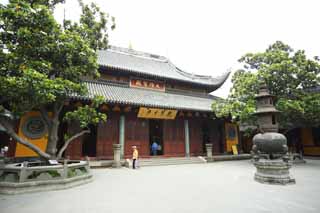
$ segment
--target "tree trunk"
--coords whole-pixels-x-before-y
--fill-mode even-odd
[[[42,115],[43,118],[47,124],[48,128],[48,141],[46,151],[51,157],[51,158],[55,158],[56,156],[57,151],[58,135],[59,126],[60,122],[59,119],[59,115],[63,107],[63,102],[61,103],[57,102],[53,104],[52,115],[52,119],[48,119],[48,112],[44,109],[40,109],[40,111]]]
[[[56,118],[53,118],[51,123],[51,127],[48,128],[48,142],[47,144],[46,153],[50,154],[53,158],[56,156],[57,149],[58,135],[59,122],[59,118],[58,117],[54,117]]]
[[[46,159],[50,159],[51,158],[50,154],[44,152],[39,148],[33,144],[25,140],[18,136],[14,130],[14,129],[10,123],[4,119],[0,119],[0,123],[4,128],[5,129],[7,134],[8,134],[15,140],[19,143],[29,148],[35,152],[40,156]]]
[[[74,135],[65,142],[63,146],[60,150],[57,156],[58,160],[59,159],[61,158],[63,153],[70,143],[73,141],[77,138],[87,133],[90,133],[90,130],[84,130]]]

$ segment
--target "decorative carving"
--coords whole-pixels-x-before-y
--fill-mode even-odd
[[[22,126],[22,131],[25,136],[31,139],[36,139],[41,138],[47,133],[47,129],[45,124],[43,120],[40,116],[30,116],[32,117],[28,117]]]

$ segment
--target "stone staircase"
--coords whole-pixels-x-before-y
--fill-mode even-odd
[[[140,167],[153,166],[161,166],[172,165],[191,164],[199,164],[208,162],[204,159],[205,158],[198,156],[200,157],[183,157],[165,158],[143,158],[139,159],[139,165]],[[129,161],[125,164],[128,166],[132,167],[132,160],[127,160]]]

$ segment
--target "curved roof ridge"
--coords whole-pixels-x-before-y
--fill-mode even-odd
[[[188,77],[194,78],[194,77],[196,78],[207,79],[211,79],[214,77],[207,75],[201,75],[188,72],[181,69],[176,66],[170,61],[169,63],[170,63],[176,68],[177,72]]]
[[[178,73],[187,77],[191,77],[194,80],[198,79],[202,80],[206,80],[213,81],[222,80],[223,78],[223,82],[221,83],[225,83],[224,82],[230,74],[231,72],[232,71],[227,71],[223,73],[220,75],[214,77],[209,75],[201,75],[188,72],[185,71],[181,69],[176,66],[169,60],[168,59],[168,63],[174,67]]]
[[[155,76],[160,78],[174,80],[183,82],[187,82],[193,84],[202,86],[214,90],[220,87],[225,81],[229,75],[229,72],[222,74],[222,75],[213,77],[208,75],[200,75],[187,72],[182,70],[177,67],[167,58],[163,56],[153,54],[126,48],[113,46],[111,46],[106,50],[102,50],[98,51],[98,62],[100,66],[114,68],[121,71],[121,70],[135,74],[150,76]]]
[[[167,62],[168,60],[169,59],[165,57],[160,55],[154,54],[149,53],[132,49],[128,48],[121,47],[115,46],[109,46],[108,51],[111,51],[128,55],[136,57],[139,57],[154,60],[162,62]]]

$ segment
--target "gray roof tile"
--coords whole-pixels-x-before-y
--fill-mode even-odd
[[[204,97],[198,97],[179,94],[168,93],[136,88],[131,88],[125,85],[118,85],[109,83],[99,82],[93,81],[95,82],[84,82],[88,89],[88,95],[85,97],[76,97],[82,99],[91,99],[96,95],[100,95],[104,97],[108,103],[113,103],[133,105],[139,106],[154,107],[172,109],[188,110],[201,111],[211,111],[211,105],[213,101],[216,97],[212,96]]]
[[[202,75],[197,75],[185,72],[176,67],[170,60],[165,57],[133,50],[131,49],[110,46],[110,48],[106,50],[102,50],[98,51],[98,62],[100,66],[103,66],[123,70],[129,72],[158,77],[167,79],[171,79],[181,81],[217,88],[221,86],[230,74],[229,72],[217,77],[206,76]]]

